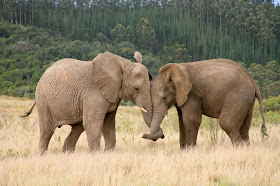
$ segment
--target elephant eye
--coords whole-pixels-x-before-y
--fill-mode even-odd
[[[166,96],[164,96],[163,98],[165,101],[166,97]]]
[[[139,91],[139,88],[135,88],[136,91]]]

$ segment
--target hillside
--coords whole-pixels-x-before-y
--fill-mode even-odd
[[[280,6],[273,6],[273,1],[261,0],[242,0],[238,1],[232,0],[180,0],[164,1],[160,0],[100,1],[79,0],[75,1],[68,0],[64,1],[57,0],[35,1],[28,0],[24,1],[0,1],[0,48],[0,94],[33,98],[36,84],[46,68],[59,59],[68,57],[83,60],[92,60],[98,53],[108,51],[115,53],[131,60],[135,50],[142,51],[144,64],[155,76],[160,67],[168,63],[192,61],[217,58],[227,58],[242,63],[252,75],[261,89],[263,97],[276,96],[280,95],[280,66]]]
[[[133,61],[132,57],[134,52],[138,48],[128,42],[123,42],[114,44],[110,44],[103,41],[97,40],[90,42],[68,39],[55,34],[52,30],[46,30],[34,27],[28,27],[0,22],[0,31],[1,35],[0,40],[0,46],[2,50],[0,50],[0,94],[12,96],[34,98],[34,96],[36,85],[44,71],[52,64],[59,59],[64,58],[73,58],[83,60],[91,60],[100,52],[110,51]],[[274,60],[264,65],[253,63],[248,66],[248,70],[259,86],[262,93],[263,97],[274,96],[278,96],[280,93],[280,65]],[[181,45],[177,44],[172,47],[164,47],[162,51],[156,56],[154,56],[150,53],[143,51],[144,56],[143,58],[144,64],[155,76],[160,66],[170,62],[175,62],[176,60],[172,61],[160,60],[163,59],[172,59],[172,56],[175,57],[185,50],[181,50]],[[245,68],[246,64],[241,63]]]
[[[92,41],[98,39],[111,44],[126,41],[134,45],[137,49],[146,50],[156,56],[165,47],[170,47],[176,44],[182,45],[180,50],[184,49],[183,56],[176,56],[175,60],[191,61],[221,57],[244,62],[247,66],[253,62],[264,65],[267,62],[273,60],[279,61],[280,57],[279,50],[280,38],[280,7],[274,5],[272,0],[183,0],[98,0],[94,1],[88,0],[51,0],[39,1],[27,0],[21,1],[1,1],[0,16],[2,21],[23,25],[28,25],[52,30],[58,33],[62,36],[73,40]],[[143,17],[148,21],[140,21]]]

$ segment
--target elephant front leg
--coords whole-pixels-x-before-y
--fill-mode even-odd
[[[112,152],[115,149],[116,141],[115,121],[116,111],[114,111],[106,114],[102,130],[105,142],[105,151],[111,150]]]
[[[90,152],[92,152],[96,151],[100,149],[100,142],[102,130],[103,125],[105,116],[106,113],[99,112],[95,111],[94,110],[90,111],[85,110],[84,112],[83,121],[83,125],[86,132],[88,144]]]
[[[181,150],[184,150],[186,147],[186,134],[184,125],[182,116],[182,112],[180,108],[176,105],[177,113],[178,113],[179,123],[179,134],[180,132],[179,141]]]
[[[82,124],[83,123],[81,123],[73,125],[70,133],[65,140],[63,148],[63,152],[73,152],[75,149],[76,144],[81,134],[84,130],[84,128]]]
[[[182,137],[182,142],[185,146],[190,147],[195,146],[197,141],[197,137],[199,128],[202,121],[202,113],[201,104],[199,99],[193,96],[189,96],[189,98],[186,104],[185,104],[181,107],[182,113],[182,118],[183,119],[179,120],[180,124],[180,133],[184,134]],[[183,137],[185,137],[185,141],[183,143]]]
[[[185,137],[185,143],[184,141],[185,146],[190,147],[192,147],[196,146],[197,141],[197,137],[200,124],[200,123],[195,120],[189,119],[185,121],[184,120],[184,125],[183,129],[184,127]]]

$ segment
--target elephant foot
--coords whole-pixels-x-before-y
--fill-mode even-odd
[[[64,152],[62,153],[73,153],[75,151],[75,147],[66,147],[64,146],[62,151]]]

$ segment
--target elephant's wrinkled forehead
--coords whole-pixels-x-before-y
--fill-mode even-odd
[[[164,78],[160,77],[162,76],[158,76],[152,80],[151,83],[151,89],[155,91],[152,92],[164,92],[165,86]]]
[[[140,78],[149,79],[148,71],[147,70],[143,65],[139,64],[135,64],[135,65],[131,72],[132,74],[139,77]]]

